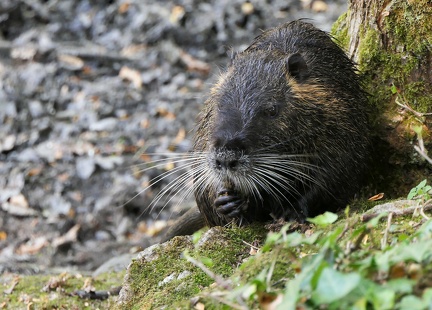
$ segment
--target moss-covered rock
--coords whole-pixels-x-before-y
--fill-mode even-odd
[[[188,308],[188,300],[197,295],[210,286],[215,281],[201,269],[185,259],[185,255],[191,257],[196,260],[208,262],[212,271],[220,277],[227,277],[232,275],[237,266],[250,256],[248,243],[260,243],[265,238],[266,230],[260,225],[243,228],[224,229],[220,227],[215,227],[207,231],[195,245],[192,241],[192,237],[188,236],[176,237],[165,243],[155,245],[141,252],[135,260],[130,264],[118,302],[118,309],[144,309],[159,308],[176,304],[180,307]]]

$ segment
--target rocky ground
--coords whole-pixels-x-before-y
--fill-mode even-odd
[[[164,160],[164,165],[143,171],[151,161],[167,157],[166,153],[180,153],[188,151],[195,118],[217,73],[227,63],[227,49],[240,50],[263,29],[298,18],[307,18],[321,29],[330,30],[331,24],[346,8],[346,0],[275,0],[259,1],[225,0],[205,1],[201,0],[155,1],[121,0],[106,1],[90,0],[2,0],[0,4],[0,272],[36,273],[68,268],[91,272],[109,258],[158,242],[158,234],[172,219],[193,203],[191,198],[181,201],[177,194],[171,201],[167,198],[151,204],[156,193],[176,175],[171,175],[155,186],[144,191],[154,177],[175,167],[173,161]]]

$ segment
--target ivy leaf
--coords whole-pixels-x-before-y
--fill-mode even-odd
[[[315,292],[313,293],[312,298],[316,304],[327,304],[340,299],[350,293],[353,289],[357,287],[360,282],[361,278],[359,274],[355,273],[349,273],[345,274],[335,270],[331,268],[325,268],[321,273]]]
[[[326,213],[317,216],[313,218],[307,218],[309,219],[307,220],[316,225],[324,227],[328,226],[328,225],[333,223],[337,220],[338,216],[336,214],[329,212],[324,212]]]
[[[395,292],[389,289],[382,289],[375,291],[373,294],[372,302],[374,306],[374,309],[394,309],[395,296],[396,296]]]
[[[432,240],[424,240],[417,243],[414,243],[403,246],[399,246],[396,251],[395,255],[392,255],[391,260],[392,262],[397,263],[403,261],[407,261],[412,260],[416,262],[420,263],[428,257],[432,255]]]
[[[426,307],[427,305],[419,298],[413,295],[409,295],[404,297],[403,297],[400,303],[398,308],[400,309],[421,310],[426,309]]]

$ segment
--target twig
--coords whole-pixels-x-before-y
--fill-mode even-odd
[[[404,215],[411,214],[416,210],[417,206],[413,206],[415,207],[409,207],[402,210],[392,210],[393,216],[399,216]],[[362,222],[366,222],[376,217],[383,212],[377,212],[375,213],[367,213],[362,215],[361,218]],[[432,210],[432,204],[428,205],[426,205],[423,207],[424,211],[427,211]]]
[[[396,104],[405,109],[413,113],[415,116],[420,117],[432,115],[432,113],[422,113],[415,110],[407,103],[404,97],[402,97],[403,101],[404,102],[400,102],[398,98],[395,99]]]
[[[365,229],[365,230],[361,232],[361,233],[356,240],[354,244],[354,245],[349,248],[349,253],[347,254],[351,253],[360,248],[360,245],[365,236],[369,233],[369,229]]]
[[[392,222],[393,212],[390,212],[388,215],[387,220],[387,224],[386,228],[384,232],[384,235],[381,242],[381,248],[384,249],[387,243],[388,237],[388,235],[390,228]]]
[[[432,199],[429,199],[429,200],[422,204],[422,205],[419,211],[420,215],[425,219],[428,220],[431,218],[424,213],[424,210],[428,205],[430,208],[432,200]]]
[[[248,246],[252,247],[253,248],[258,251],[259,249],[259,248],[255,246],[250,243],[247,242],[243,240],[241,241]]]
[[[432,164],[432,159],[428,156],[424,150],[423,150],[418,146],[414,146],[414,149],[427,161],[431,164]]]
[[[336,242],[339,242],[346,233],[350,227],[349,223],[347,222],[345,225],[343,230],[339,235],[336,240]]]

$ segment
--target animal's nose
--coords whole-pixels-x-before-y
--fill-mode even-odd
[[[231,170],[236,170],[239,164],[239,160],[237,159],[229,158],[225,158],[222,156],[220,156],[215,159],[215,165],[218,170],[226,169]]]

